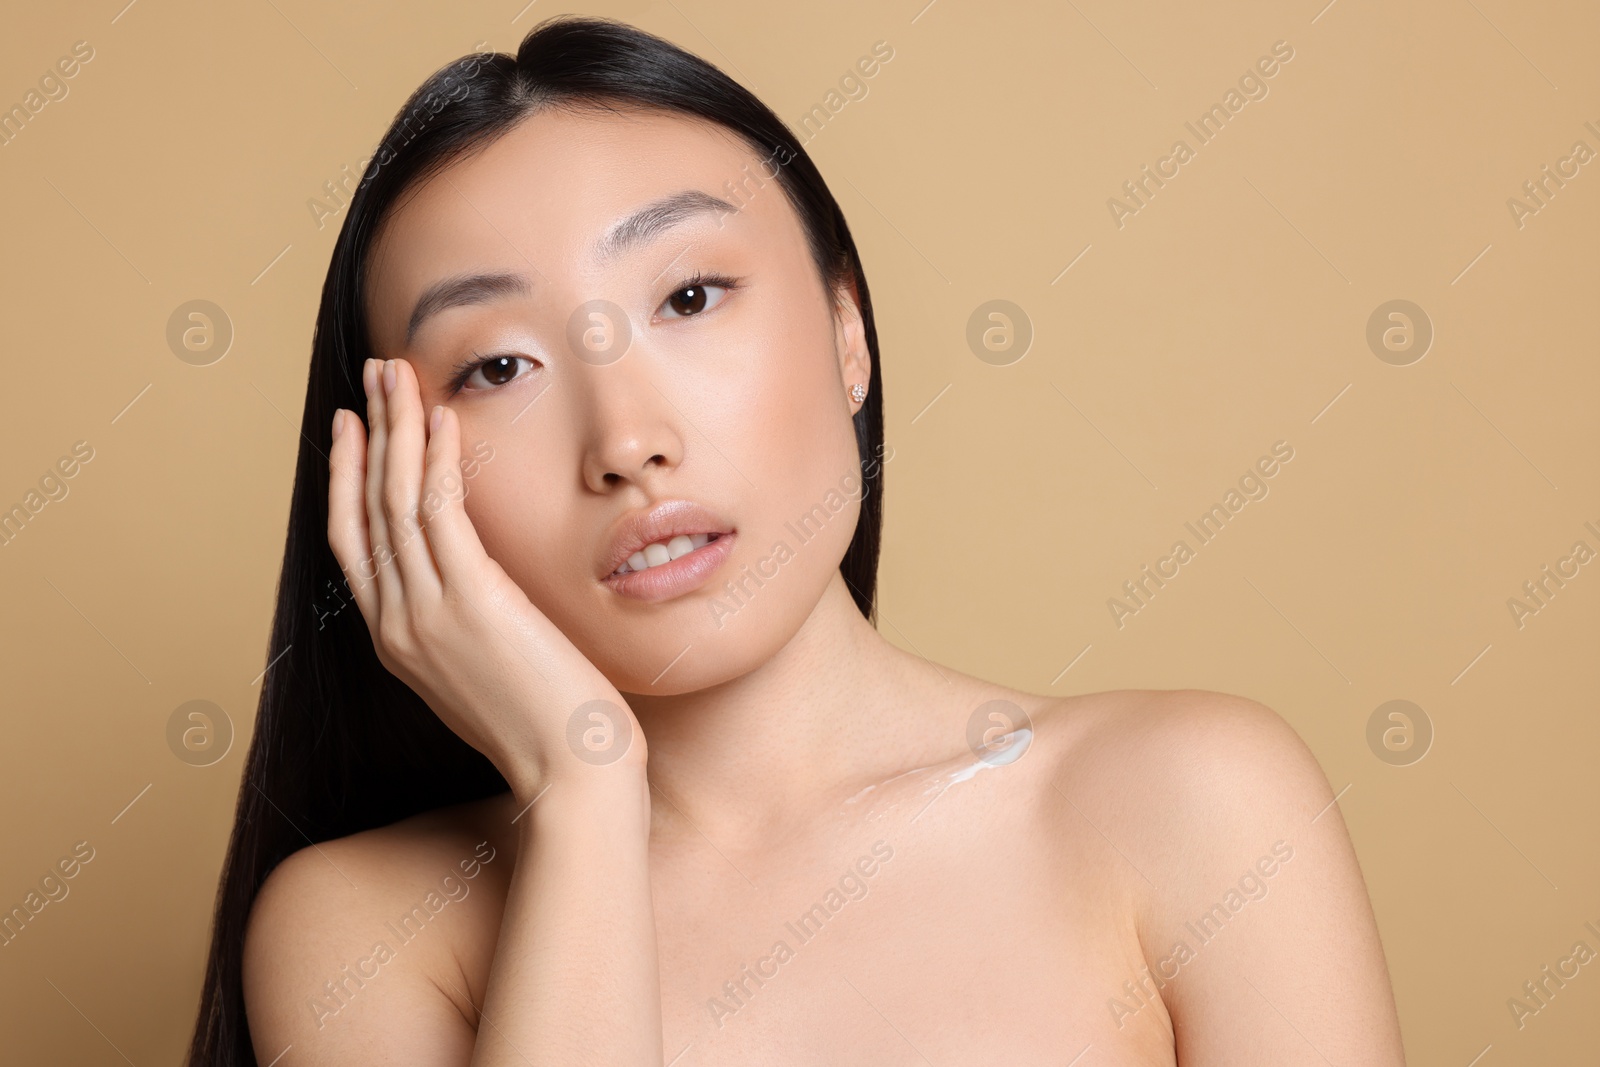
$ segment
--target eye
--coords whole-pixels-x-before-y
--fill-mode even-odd
[[[508,383],[518,377],[525,376],[525,371],[519,370],[519,364],[524,364],[531,368],[535,362],[526,357],[515,355],[500,355],[485,357],[474,357],[459,366],[451,384],[451,392],[492,390]]]
[[[731,290],[738,288],[738,284],[731,279],[717,275],[697,274],[683,281],[678,289],[669,295],[660,308],[666,317],[692,317],[720,304]],[[721,294],[713,298],[712,292],[721,289]]]

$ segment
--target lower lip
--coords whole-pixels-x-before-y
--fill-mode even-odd
[[[689,592],[703,585],[725,561],[732,549],[736,534],[729,532],[693,551],[661,565],[606,578],[603,583],[620,595],[634,599],[652,602],[668,600]]]

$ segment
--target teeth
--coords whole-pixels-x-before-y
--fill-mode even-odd
[[[712,535],[703,532],[691,535],[677,535],[667,541],[651,544],[632,554],[625,563],[616,573],[620,574],[643,570],[669,562],[693,551],[710,542]]]

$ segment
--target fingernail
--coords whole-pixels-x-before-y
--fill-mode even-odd
[[[436,432],[442,423],[443,410],[442,406],[436,405],[431,412],[429,426],[430,433]]]
[[[374,386],[373,373],[373,360],[369,358],[364,361],[362,369],[362,380],[364,391],[369,400],[372,395]]]
[[[343,429],[343,425],[344,409],[337,409],[333,417],[331,432],[332,440],[337,440],[341,434]]]
[[[396,383],[396,372],[393,360],[389,360],[384,363],[383,376],[385,395],[389,395],[395,387]]]

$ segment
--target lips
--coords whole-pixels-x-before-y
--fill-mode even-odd
[[[682,536],[702,540],[694,535],[714,535],[709,544],[696,549],[695,556],[724,540],[730,540],[735,528],[719,516],[693,501],[674,500],[664,502],[644,511],[631,512],[618,520],[609,536],[607,553],[601,558],[597,578],[602,581],[610,580],[629,558],[649,545],[668,542],[675,537]],[[673,567],[679,560],[674,560],[664,567]]]
[[[664,602],[680,597],[704,586],[727,561],[731,555],[738,534],[727,533],[667,562],[648,567],[641,571],[627,571],[607,577],[602,584],[616,595],[632,600],[648,602]]]

